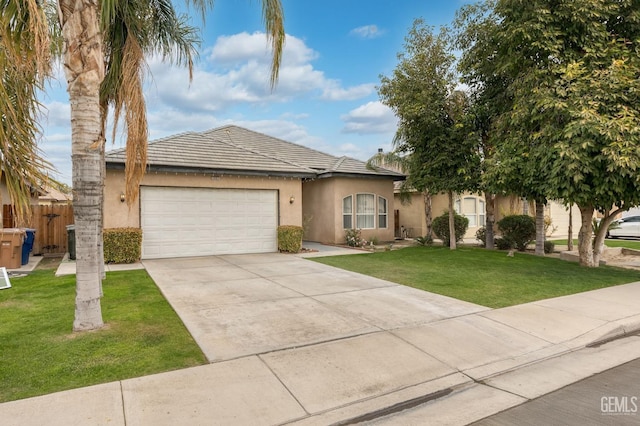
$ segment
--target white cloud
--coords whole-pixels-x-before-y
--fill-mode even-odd
[[[149,87],[147,100],[149,105],[158,107],[162,104],[181,110],[195,112],[222,112],[240,104],[250,104],[257,105],[278,102],[287,102],[303,97],[316,96],[325,101],[336,101],[360,99],[369,95],[375,90],[374,84],[363,84],[351,87],[342,87],[338,80],[328,79],[323,72],[314,68],[312,62],[319,55],[300,39],[289,35],[284,48],[277,86],[272,92],[269,87],[270,67],[270,54],[264,33],[242,33],[218,38],[214,46],[209,49],[210,53],[194,72],[193,81],[189,84],[186,70],[171,67],[158,59],[150,60],[150,69],[154,79]]]
[[[367,26],[362,26],[354,29],[350,31],[350,34],[361,38],[370,39],[380,37],[385,32],[381,30],[375,25],[365,25]]]
[[[270,64],[271,60],[271,52],[265,33],[257,32],[250,34],[245,32],[234,35],[219,37],[211,50],[209,58],[215,65],[222,66],[233,67],[239,63],[257,60],[263,63]],[[285,44],[283,49],[281,65],[285,67],[305,64],[314,60],[318,57],[317,52],[306,46],[302,40],[291,35],[287,35]]]
[[[325,88],[320,99],[333,101],[352,100],[360,99],[370,95],[375,89],[375,84],[363,84],[347,88],[342,88],[336,81],[332,81]]]
[[[397,119],[394,114],[393,111],[379,101],[370,102],[350,111],[349,113],[340,117],[345,123],[342,131],[345,133],[370,134],[387,133],[391,133],[395,132],[397,125]]]

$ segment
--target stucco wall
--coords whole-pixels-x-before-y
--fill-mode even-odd
[[[399,222],[407,231],[407,237],[414,238],[420,236],[425,236],[427,232],[426,227],[426,221],[424,197],[422,193],[411,193],[411,204],[401,204],[399,194],[395,194],[396,200],[396,207],[399,211]],[[432,216],[434,219],[448,211],[448,196],[443,193],[432,196]],[[474,227],[469,227],[464,238],[475,238],[475,234],[479,226]],[[476,194],[464,193],[459,197],[474,196],[478,197]],[[483,201],[484,197],[480,196],[480,197]]]
[[[279,225],[302,225],[302,193],[301,180],[293,178],[243,177],[230,176],[212,177],[211,175],[175,173],[151,173],[146,174],[142,181],[141,186],[156,186],[179,187],[237,189],[245,188],[250,189],[274,189],[279,190]],[[128,227],[140,227],[140,208],[139,197],[129,209],[126,202],[120,202],[120,196],[125,190],[124,171],[107,170],[105,182],[105,228]],[[294,202],[290,203],[290,196],[294,196]]]
[[[307,233],[305,238],[312,241],[334,244],[341,244],[345,242],[345,232],[342,219],[342,201],[344,197],[361,193],[369,193],[387,198],[387,228],[366,229],[362,231],[362,237],[368,241],[375,237],[381,242],[394,241],[394,219],[393,215],[394,207],[393,181],[385,179],[366,179],[333,177],[325,179],[320,179],[303,183],[303,216],[310,219]]]

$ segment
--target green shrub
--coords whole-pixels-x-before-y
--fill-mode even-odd
[[[479,242],[480,247],[486,247],[486,228],[484,227],[480,227],[476,232],[476,238]]]
[[[495,247],[499,250],[508,250],[512,249],[513,245],[511,241],[504,238],[495,238],[494,241]]]
[[[440,216],[433,219],[432,228],[435,235],[443,241],[444,246],[450,246],[449,217],[449,213],[445,212]],[[454,213],[454,225],[456,242],[460,241],[464,238],[469,222],[467,218],[456,213]]]
[[[509,240],[516,249],[520,251],[524,251],[529,243],[535,239],[536,235],[536,227],[535,220],[533,217],[526,215],[509,215],[511,216],[506,216],[496,223],[503,234],[503,238]]]
[[[297,253],[301,250],[302,244],[302,238],[304,233],[304,229],[300,226],[288,225],[283,225],[278,227],[278,250],[281,252]]]
[[[360,229],[349,229],[345,231],[345,236],[347,245],[353,247],[362,247],[367,244],[366,240],[362,238]]]
[[[105,263],[134,263],[140,260],[141,254],[142,230],[138,228],[112,228],[103,230],[104,256]]]
[[[426,246],[431,246],[433,243],[433,239],[431,236],[427,235],[423,237],[416,237],[415,240],[419,245]]]
[[[544,253],[549,254],[554,252],[555,245],[554,242],[550,241],[545,241],[544,246]]]

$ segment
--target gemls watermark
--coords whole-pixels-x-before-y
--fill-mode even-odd
[[[636,415],[638,412],[638,396],[603,396],[600,401],[601,409],[601,413],[604,415]]]

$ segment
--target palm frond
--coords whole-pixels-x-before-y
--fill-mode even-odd
[[[0,0],[0,176],[4,177],[11,203],[14,205],[17,217],[20,222],[30,210],[30,198],[32,190],[47,181],[47,172],[53,169],[52,165],[43,159],[42,154],[37,145],[40,128],[38,124],[38,116],[41,106],[37,100],[37,91],[42,88],[44,78],[50,73],[48,30],[46,17],[37,0]]]

